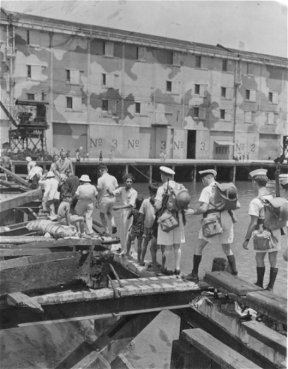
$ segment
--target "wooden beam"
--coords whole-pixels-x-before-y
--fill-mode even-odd
[[[84,369],[93,367],[94,368],[102,367],[101,364],[106,363],[111,363],[121,351],[123,349],[130,343],[132,339],[140,333],[156,316],[159,312],[152,312],[154,313],[139,314],[122,317],[108,329],[95,341],[83,350],[83,346],[73,352],[63,360],[61,364],[57,366],[57,369],[63,369],[68,367],[72,369],[80,368]]]
[[[19,207],[32,201],[39,200],[42,198],[42,192],[41,187],[37,189],[28,191],[21,194],[14,195],[14,196],[7,199],[5,199],[0,202],[0,206],[1,212],[15,208]]]
[[[94,247],[96,251],[106,250],[105,246],[101,247],[102,241],[98,239],[78,238],[70,238],[60,239],[56,240],[52,238],[47,238],[43,237],[39,240],[34,241],[32,237],[28,237],[23,239],[28,242],[30,238],[30,242],[25,243],[25,242],[20,243],[16,240],[21,240],[21,237],[15,237],[11,238],[13,242],[13,238],[15,238],[15,243],[5,243],[0,242],[0,248],[3,249],[17,249],[17,248],[21,249],[25,247],[30,248],[51,248],[74,247],[89,246]],[[1,241],[1,236],[0,239]]]
[[[210,358],[213,362],[218,364],[224,369],[241,369],[245,368],[254,369],[260,369],[261,367],[257,365],[240,354],[218,340],[213,336],[203,330],[199,328],[195,328],[188,330],[184,330],[182,334],[183,338],[188,341],[191,345],[200,351],[206,356]]]
[[[256,310],[256,311],[265,315],[283,324],[287,324],[287,300],[283,297],[276,295],[269,291],[261,290],[262,291],[251,292],[247,294],[245,302],[246,302],[247,306],[251,307]]]
[[[250,320],[252,321],[244,322],[242,323],[249,335],[264,343],[278,352],[285,357],[287,354],[287,338],[283,335],[272,329],[268,327],[264,324],[256,321]]]
[[[7,298],[7,301],[8,305],[15,306],[19,306],[32,309],[35,309],[41,312],[43,312],[43,310],[40,304],[34,299],[20,292],[13,292],[15,293],[8,294],[6,300]]]
[[[263,289],[262,288],[228,273],[229,272],[222,272],[216,271],[214,272],[206,272],[204,279],[207,283],[211,285],[215,288],[222,290],[225,292],[232,293],[238,296],[246,296],[250,292],[258,291]]]
[[[4,171],[7,174],[14,179],[14,181],[19,183],[28,188],[30,188],[30,184],[20,176],[11,171],[4,167],[0,165],[0,169]]]
[[[153,294],[129,295],[118,298],[113,298],[113,291],[109,289],[112,295],[108,298],[98,299],[82,299],[78,301],[61,301],[60,296],[58,304],[43,304],[39,298],[36,299],[42,306],[44,313],[40,315],[33,312],[28,312],[24,309],[19,307],[9,308],[2,306],[0,317],[0,328],[10,328],[22,324],[28,325],[33,324],[49,323],[63,321],[91,318],[95,319],[118,315],[131,315],[153,311],[159,311],[171,308],[175,309],[188,307],[191,300],[199,295],[202,291],[198,290],[177,291],[174,287],[173,291],[163,293],[163,291]],[[106,288],[101,290],[95,290],[95,294],[99,291],[107,290]],[[86,293],[89,294],[88,290]]]

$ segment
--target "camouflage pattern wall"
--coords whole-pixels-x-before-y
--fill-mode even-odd
[[[229,159],[233,157],[251,159],[269,159],[279,155],[282,137],[287,130],[287,65],[282,58],[273,57],[268,63],[263,62],[264,55],[250,53],[242,54],[238,51],[225,52],[204,44],[196,50],[178,47],[170,48],[153,38],[146,43],[150,36],[139,35],[137,43],[119,35],[121,31],[110,30],[109,37],[77,34],[75,25],[53,21],[53,29],[45,18],[25,16],[25,26],[19,20],[20,14],[16,20],[1,26],[1,100],[15,113],[14,103],[16,99],[35,99],[49,102],[47,117],[49,128],[47,132],[47,145],[50,152],[56,151],[63,147],[70,150],[73,158],[76,149],[80,147],[92,157],[98,157],[101,151],[103,157],[132,158],[159,158],[162,154],[169,158],[184,159],[188,158],[203,159]],[[41,22],[41,29],[35,29],[34,24]],[[8,18],[1,13],[1,19]]]

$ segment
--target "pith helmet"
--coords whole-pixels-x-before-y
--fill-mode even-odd
[[[80,179],[81,182],[91,182],[91,181],[89,176],[84,174],[84,175],[81,176]]]

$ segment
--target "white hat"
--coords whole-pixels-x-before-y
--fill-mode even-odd
[[[288,183],[288,172],[287,174],[283,173],[284,174],[280,174],[279,177],[279,181],[281,185],[287,185]]]
[[[91,182],[90,177],[89,176],[84,174],[84,176],[83,174],[80,178],[80,181],[85,182]]]
[[[31,162],[32,160],[33,159],[29,156],[28,156],[24,159],[28,162]]]
[[[171,168],[164,166],[160,166],[160,171],[165,174],[170,175],[175,175],[175,170],[174,172]]]
[[[210,174],[212,174],[215,178],[217,175],[217,171],[213,169],[209,169],[201,171],[197,172],[201,175],[199,176],[204,176]]]
[[[55,174],[51,171],[49,171],[46,176],[46,178],[50,178],[55,177]]]
[[[266,169],[260,168],[262,169],[257,169],[250,172],[249,175],[251,179],[252,179],[257,176],[267,176],[267,169]]]

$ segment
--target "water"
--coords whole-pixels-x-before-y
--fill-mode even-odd
[[[250,200],[255,196],[252,187],[251,182],[238,182],[236,184],[239,191],[239,199],[241,204],[241,208],[235,212],[238,220],[234,227],[234,242],[232,248],[236,258],[239,277],[254,283],[256,280],[256,264],[251,242],[249,244],[249,250],[243,249],[242,245],[250,219],[247,213]],[[190,273],[192,268],[194,249],[197,242],[201,216],[188,216],[185,230],[186,242],[182,247],[181,271],[185,273]],[[283,251],[287,245],[287,234],[282,239],[282,250],[278,255],[278,274],[274,288],[274,293],[287,297],[287,265],[282,256]],[[199,273],[201,279],[207,270],[211,272],[212,262],[215,257],[224,257],[221,245],[212,245],[208,244],[203,253],[202,263],[200,264]],[[201,183],[183,183],[189,191],[192,197],[191,204],[192,207],[196,205],[201,191],[203,187]],[[135,183],[134,186],[138,193],[148,197],[148,183]],[[270,266],[267,255],[265,261],[266,266],[265,281],[264,285],[268,284]],[[167,261],[167,266],[172,268],[173,262],[172,252]],[[150,260],[150,253],[148,249],[146,258]],[[157,256],[160,262],[160,250]]]

